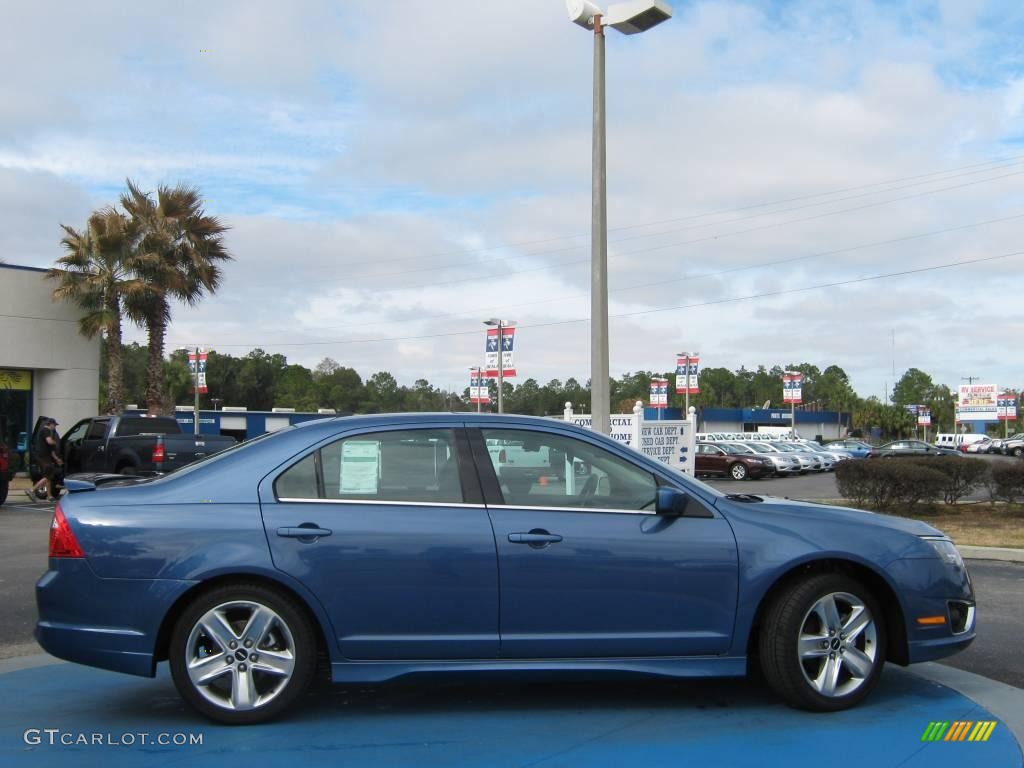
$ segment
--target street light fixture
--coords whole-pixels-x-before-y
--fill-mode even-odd
[[[503,363],[504,341],[503,329],[509,327],[516,326],[516,321],[493,318],[483,321],[485,325],[497,327],[497,344],[498,398],[498,414],[503,413],[503,378],[504,370]]]
[[[608,335],[607,224],[606,130],[605,121],[605,59],[604,26],[610,26],[624,34],[634,34],[645,31],[671,17],[671,7],[663,0],[634,0],[609,6],[607,14],[594,4],[585,0],[567,0],[568,19],[582,27],[594,30],[593,96],[591,279],[591,360],[592,428],[603,434],[610,434],[609,340]]]

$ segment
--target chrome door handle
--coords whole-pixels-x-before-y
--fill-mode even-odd
[[[278,536],[303,539],[313,539],[332,535],[332,530],[313,526],[295,526],[293,527],[279,527],[276,532]]]
[[[534,545],[543,545],[562,542],[563,538],[561,535],[552,534],[545,532],[530,532],[526,533],[508,533],[508,541],[511,543],[522,543]]]

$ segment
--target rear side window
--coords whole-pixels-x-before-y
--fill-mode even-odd
[[[275,491],[278,499],[310,499],[450,503],[460,503],[464,501],[457,462],[454,432],[446,428],[381,432],[349,437],[326,446],[286,470],[275,482]]]
[[[116,436],[164,435],[181,433],[180,426],[176,420],[172,418],[125,417],[117,424]]]

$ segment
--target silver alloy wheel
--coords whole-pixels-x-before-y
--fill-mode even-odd
[[[850,593],[836,592],[820,598],[806,614],[801,625],[798,646],[799,661],[805,678],[815,691],[824,697],[835,698],[845,696],[860,688],[871,675],[875,667],[878,653],[876,624],[870,611],[861,599]]]
[[[206,612],[191,629],[185,649],[186,670],[195,690],[215,706],[238,711],[252,710],[265,705],[278,696],[292,677],[295,663],[295,643],[287,624],[277,613],[261,603],[245,600],[223,603]]]
[[[732,466],[731,473],[732,477],[736,480],[742,480],[746,478],[747,472],[746,467],[742,463],[738,462]]]

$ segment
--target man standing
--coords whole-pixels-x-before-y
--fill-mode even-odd
[[[36,436],[33,452],[42,475],[39,481],[26,493],[33,502],[37,501],[36,493],[45,485],[48,490],[49,500],[54,501],[57,497],[55,483],[55,477],[63,462],[59,454],[59,445],[56,435],[57,422],[51,418],[44,418],[40,429]]]

